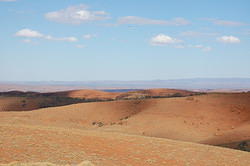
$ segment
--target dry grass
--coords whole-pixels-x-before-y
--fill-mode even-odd
[[[69,164],[74,165],[84,160],[90,161],[97,166],[125,166],[129,165],[134,166],[157,166],[159,165],[170,166],[226,166],[230,165],[237,166],[246,166],[250,165],[250,153],[211,146],[197,144],[178,141],[140,136],[106,132],[98,131],[90,131],[75,129],[71,129],[52,127],[22,125],[18,126],[12,125],[0,125],[0,140],[2,143],[0,147],[0,163],[9,163],[13,161],[18,161],[18,163],[35,163],[43,161],[47,163],[55,163],[58,165],[65,165]]]
[[[0,164],[0,166],[63,166],[64,165],[60,165],[59,165],[47,162],[40,162],[28,163],[12,162],[8,164]],[[80,163],[75,165],[76,166],[95,166],[92,162],[88,161],[84,161]],[[65,165],[64,166],[70,166],[71,165],[67,164]]]

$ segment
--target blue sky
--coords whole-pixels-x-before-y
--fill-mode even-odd
[[[250,77],[250,0],[191,0],[187,1],[181,0],[136,0],[128,0],[124,1],[112,0],[14,0],[0,0],[0,18],[1,22],[0,31],[0,81],[77,81],[100,80],[142,80],[165,79],[225,77]]]

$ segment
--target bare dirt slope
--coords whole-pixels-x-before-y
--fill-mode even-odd
[[[39,105],[39,99],[30,98],[22,97],[0,97],[0,112],[3,111],[21,111],[32,110],[40,108]]]
[[[0,163],[9,163],[14,161],[21,162],[46,162],[55,163],[60,165],[64,164],[76,164],[86,160],[90,161],[97,166],[143,166],[161,165],[168,166],[210,166],[245,166],[250,165],[250,153],[223,148],[171,140],[156,138],[132,135],[105,132],[53,127],[49,127],[33,125],[19,125],[3,124],[1,121],[0,126],[0,145]]]
[[[250,165],[250,153],[212,146],[197,144],[198,143],[215,145],[222,144],[229,144],[233,142],[238,142],[250,139],[250,93],[233,93],[221,94],[210,94],[177,98],[141,99],[143,100],[123,100],[108,102],[99,102],[75,104],[61,107],[53,107],[29,111],[0,112],[0,163],[6,164],[15,161],[25,163],[49,162],[61,165],[70,164],[77,164],[83,161],[90,161],[97,166],[126,166],[130,165],[135,166],[147,165],[186,166],[226,166],[230,165],[235,166],[246,166]],[[181,141],[188,141],[194,143],[183,142]]]
[[[84,129],[91,129],[105,131],[127,133],[141,135],[179,140],[202,143],[215,145],[246,140],[250,139],[250,93],[240,93],[238,94],[212,94],[197,96],[193,96],[178,98],[164,98],[158,99],[136,100],[121,101],[88,103],[76,104],[67,106],[47,108],[28,112],[1,112],[1,121],[7,124],[22,124],[41,125],[65,127]]]
[[[41,108],[54,107],[59,106],[68,105],[72,104],[85,102],[84,100],[80,99],[73,98],[67,97],[59,97],[53,96],[49,97],[43,96],[26,96],[28,97],[22,96],[18,97],[8,96],[0,96],[0,112],[11,111],[26,111],[35,110]]]

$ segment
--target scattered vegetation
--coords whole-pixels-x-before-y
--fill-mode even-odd
[[[98,125],[96,126],[100,127],[104,126],[104,123],[102,122],[92,122],[92,125]]]
[[[74,98],[66,97],[50,96],[52,97],[39,97],[41,98],[39,103],[39,107],[42,108],[51,107],[60,106],[72,104],[81,103],[86,101],[83,99]]]
[[[250,140],[245,140],[247,141],[236,142],[225,144],[219,145],[219,146],[235,149],[245,151],[250,152]]]
[[[128,116],[125,117],[120,119],[121,120],[126,120],[130,117]]]
[[[206,94],[204,93],[198,93],[196,92],[188,94],[177,93],[165,95],[153,96],[146,94],[141,93],[139,92],[135,92],[127,93],[120,95],[115,98],[75,98],[57,95],[57,93],[48,93],[28,92],[15,91],[12,91],[8,92],[0,92],[0,96],[7,97],[22,97],[25,99],[21,100],[21,107],[25,109],[29,109],[26,107],[28,106],[30,102],[28,101],[32,100],[32,101],[36,100],[38,103],[38,108],[43,108],[61,106],[80,103],[93,102],[104,102],[108,101],[125,100],[136,100],[140,101],[145,99],[160,98],[184,97],[189,96]]]
[[[239,150],[245,151],[249,151],[250,153],[250,147],[248,147],[248,142],[246,141],[242,141],[244,142],[240,142],[238,146]],[[249,146],[250,146],[250,145],[249,144]]]
[[[193,101],[194,99],[194,97],[190,96],[186,98],[186,100]]]
[[[26,105],[26,100],[22,100],[21,103],[22,103],[22,107],[25,107]]]
[[[59,166],[59,165],[47,162],[42,162],[30,163],[26,163],[12,162],[13,163],[5,164],[0,164],[0,166]],[[84,161],[78,164],[75,165],[77,166],[94,166],[94,164],[92,162],[88,161]],[[65,166],[69,166],[67,165],[69,164],[65,165]],[[60,166],[62,166],[61,164]]]

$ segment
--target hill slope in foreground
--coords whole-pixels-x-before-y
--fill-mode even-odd
[[[14,161],[25,162],[36,162],[43,161],[60,164],[76,164],[81,162],[84,160],[88,160],[97,166],[125,166],[129,165],[138,166],[164,165],[169,166],[221,166],[225,165],[240,166],[245,166],[250,165],[250,154],[245,152],[210,146],[171,140],[123,134],[94,131],[81,130],[39,126],[22,125],[18,126],[12,125],[1,125],[0,128],[1,133],[0,138],[1,142],[0,153],[0,163],[6,163]]]
[[[213,166],[220,165],[245,166],[250,165],[250,153],[246,152],[206,145],[196,144],[198,143],[214,145],[228,144],[238,142],[250,140],[250,93],[223,94],[219,93],[217,94],[211,94],[174,98],[165,98],[115,101],[107,102],[82,103],[59,107],[54,107],[22,112],[15,111],[11,112],[0,112],[0,163],[9,163],[13,161],[24,162],[38,162],[42,161],[60,164],[75,164],[80,163],[85,160],[91,161],[95,165],[105,166],[120,165],[140,165],[199,166]]]

